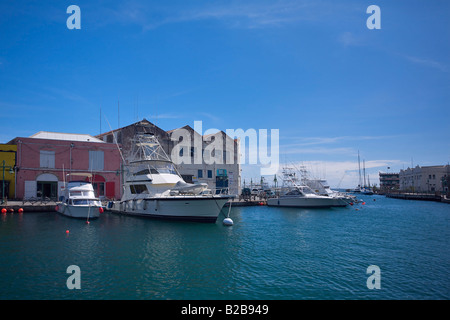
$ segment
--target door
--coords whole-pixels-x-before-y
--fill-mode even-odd
[[[53,181],[38,181],[37,184],[37,197],[43,199],[48,198],[54,200],[58,199],[57,198],[57,187],[58,183]]]

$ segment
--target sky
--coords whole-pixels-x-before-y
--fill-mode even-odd
[[[358,151],[372,182],[378,183],[378,172],[397,172],[413,165],[442,165],[450,162],[450,50],[449,1],[272,0],[221,1],[217,0],[141,1],[60,0],[56,1],[16,1],[0,2],[0,143],[6,143],[15,137],[29,136],[40,131],[98,134],[145,118],[167,131],[201,121],[203,129],[279,130],[279,159],[282,164],[305,166],[315,178],[326,178],[332,187],[353,188],[358,182]],[[366,22],[372,15],[365,10],[373,4],[380,8],[380,29],[368,29]],[[80,29],[69,29],[66,22],[73,14],[65,12],[71,4],[80,7]],[[245,164],[241,175],[247,182],[260,180],[260,166]]]

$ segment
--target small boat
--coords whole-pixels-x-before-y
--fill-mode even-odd
[[[93,219],[98,218],[103,211],[101,201],[95,196],[93,187],[90,182],[82,181],[71,181],[67,183],[64,194],[57,204],[56,211],[62,214],[70,217],[88,219]]]

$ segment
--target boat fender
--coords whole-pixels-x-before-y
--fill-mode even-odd
[[[233,220],[230,218],[226,218],[223,220],[223,224],[226,226],[232,226],[233,224]]]

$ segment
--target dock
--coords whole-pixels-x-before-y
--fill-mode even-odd
[[[15,212],[18,212],[21,208],[24,213],[29,212],[42,212],[55,211],[56,202],[51,200],[49,201],[42,200],[19,201],[8,201],[0,205],[0,209],[6,209],[9,213],[11,209]]]
[[[224,205],[227,207],[229,207],[231,203],[231,205],[232,209],[234,207],[253,206],[263,206],[267,205],[267,201],[265,199],[261,200],[244,200],[234,199],[230,202],[228,202]]]
[[[441,202],[441,197],[440,195],[425,193],[387,193],[385,197],[392,198],[400,199],[411,200],[434,201]]]

